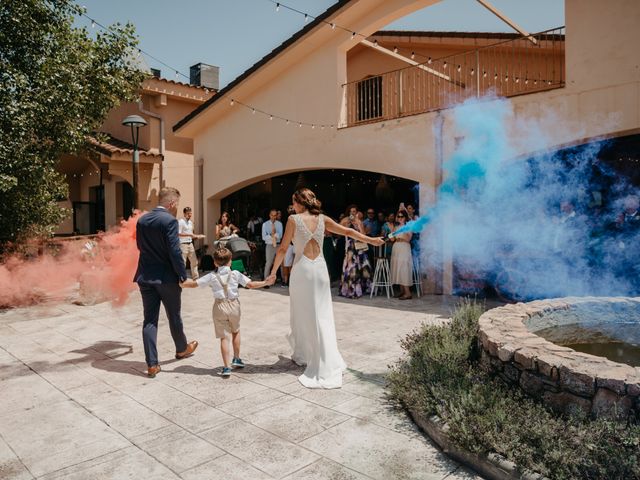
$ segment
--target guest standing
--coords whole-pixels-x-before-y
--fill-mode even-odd
[[[224,211],[221,215],[216,226],[215,236],[216,240],[226,237],[239,232],[239,228],[232,224],[230,221],[228,212]]]
[[[183,210],[184,217],[178,221],[178,234],[180,242],[180,247],[183,261],[186,265],[187,258],[189,261],[192,279],[197,279],[199,275],[198,270],[198,262],[193,243],[195,239],[205,238],[205,235],[198,235],[194,234],[194,225],[192,219],[192,209],[186,206]]]
[[[355,240],[354,238],[345,237],[345,254],[340,285],[338,295],[348,298],[358,298],[370,292],[371,284],[371,268],[368,256],[368,245],[364,242]],[[341,225],[347,228],[350,228],[363,235],[365,230],[362,222],[358,217],[357,207],[352,205],[347,208],[347,216],[342,220]]]
[[[164,305],[176,351],[175,359],[182,359],[192,354],[198,346],[198,341],[188,342],[183,330],[181,315],[181,288],[178,282],[184,282],[187,278],[184,262],[182,258],[178,233],[178,222],[175,218],[180,197],[180,192],[176,188],[165,187],[160,190],[158,197],[158,206],[148,213],[141,216],[136,225],[136,241],[139,252],[138,266],[133,280],[138,283],[142,298],[144,315],[143,330],[143,340],[148,376],[152,378],[161,370],[156,346],[160,304]]]
[[[410,289],[413,283],[413,265],[410,242],[412,236],[411,232],[395,235],[392,239],[393,244],[391,256],[391,283],[394,285],[399,285],[401,290],[398,298],[402,300],[412,299],[412,297]],[[407,214],[406,210],[401,210],[396,215],[396,220],[399,228],[406,224]]]
[[[262,238],[265,243],[265,257],[264,280],[268,277],[271,271],[271,268],[283,235],[283,227],[281,222],[277,220],[277,213],[276,209],[271,209],[269,213],[269,219],[262,226]]]
[[[381,232],[382,236],[386,238],[395,231],[396,227],[395,222],[395,213],[391,212],[386,218],[386,222],[382,225]],[[393,244],[392,242],[387,242],[385,245],[385,257],[390,258],[392,250]]]

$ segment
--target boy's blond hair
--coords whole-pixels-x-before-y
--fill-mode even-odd
[[[232,254],[230,250],[224,247],[215,250],[213,254],[214,262],[217,267],[226,266],[230,262],[232,258]]]

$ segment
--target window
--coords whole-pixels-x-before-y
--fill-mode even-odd
[[[357,84],[357,121],[366,121],[382,117],[382,76],[376,76],[370,77],[361,81]]]

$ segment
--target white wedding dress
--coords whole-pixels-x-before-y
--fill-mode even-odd
[[[292,360],[299,365],[306,365],[305,371],[298,379],[306,388],[340,388],[342,384],[342,375],[346,365],[338,349],[335,328],[328,270],[322,252],[325,228],[323,215],[318,215],[318,223],[315,231],[311,232],[300,215],[293,215],[296,226],[293,242],[295,253],[295,258],[290,277],[290,317],[291,331],[288,338],[293,349]],[[318,242],[319,254],[314,260],[304,255],[305,246],[311,241]]]

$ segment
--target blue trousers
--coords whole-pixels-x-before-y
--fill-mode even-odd
[[[146,284],[140,283],[139,288],[141,293],[144,313],[143,333],[143,340],[146,362],[148,366],[158,365],[157,342],[157,334],[160,304],[164,306],[169,323],[171,333],[177,352],[184,352],[187,347],[187,340],[183,330],[183,325],[181,317],[181,293],[182,289],[177,283],[157,284]]]

